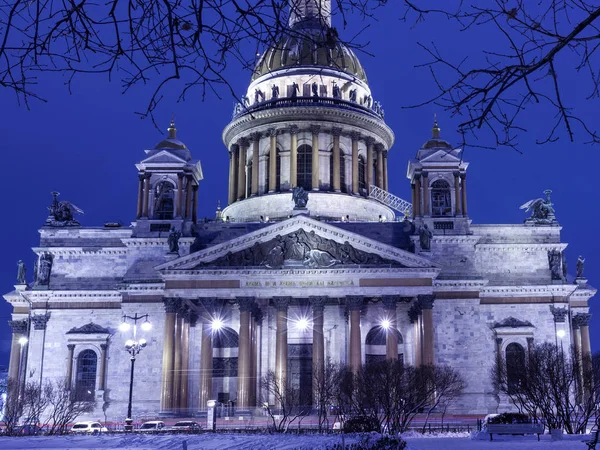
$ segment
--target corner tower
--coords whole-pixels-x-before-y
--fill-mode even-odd
[[[293,213],[292,189],[301,185],[309,194],[307,213],[314,217],[338,220],[341,216],[356,220],[376,220],[381,216],[392,220],[395,214],[390,208],[368,197],[371,185],[387,190],[387,153],[394,141],[394,134],[384,121],[384,112],[380,103],[373,98],[364,69],[351,49],[339,40],[335,28],[331,28],[331,2],[327,0],[290,1],[289,29],[259,59],[246,94],[235,108],[233,118],[223,132],[223,140],[229,152],[230,161],[228,205],[222,215],[238,221],[258,221],[261,216],[277,219],[286,218]]]

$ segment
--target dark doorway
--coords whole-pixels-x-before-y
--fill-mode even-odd
[[[288,344],[288,372],[289,386],[298,393],[299,406],[312,406],[312,344]]]

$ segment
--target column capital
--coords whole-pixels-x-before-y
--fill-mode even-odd
[[[577,313],[574,318],[578,323],[580,327],[589,326],[589,321],[591,318],[591,314],[587,313]]]
[[[210,297],[206,297],[208,298],[201,298],[194,302],[198,308],[203,312],[201,313],[213,314],[215,309],[218,304],[218,300],[216,298]]]
[[[528,345],[528,346],[532,346],[534,342],[534,338],[532,337],[528,337],[526,338]]]
[[[561,307],[555,307],[554,305],[550,305],[550,309],[553,315],[555,324],[556,323],[565,323],[567,314],[568,314],[568,309],[565,307],[559,308]]]
[[[138,176],[139,181],[143,181],[146,177],[145,173],[139,173]]]
[[[401,301],[402,297],[394,295],[383,295],[385,296],[381,296],[382,303],[385,310],[395,310],[396,308],[397,303]]]
[[[254,304],[255,304],[255,297],[237,297],[236,300],[239,306],[240,313],[241,312],[252,312]]]
[[[501,345],[503,341],[503,338],[501,338],[497,337],[496,339],[496,343],[497,345]]]
[[[376,151],[379,152],[383,152],[383,151],[385,148],[383,144],[381,143],[376,143],[374,146]]]
[[[273,137],[277,136],[278,132],[279,131],[275,128],[269,128],[265,133],[265,135],[269,137]]]
[[[230,153],[234,153],[238,151],[239,149],[239,144],[235,143],[236,144],[231,144]]]
[[[264,315],[262,310],[255,302],[252,309],[252,314],[254,317],[255,321],[259,326],[260,324],[261,326]]]
[[[460,178],[463,180],[467,179],[466,178],[466,173],[462,172],[460,174]]]
[[[108,347],[108,344],[104,343],[105,344],[100,344],[101,350],[106,351]]]
[[[75,348],[75,344],[67,344],[67,346],[68,350],[72,352]],[[102,344],[105,345],[107,344]]]
[[[350,136],[353,141],[357,141],[361,139],[361,135],[360,133],[356,131],[352,131],[351,133],[350,131]]]
[[[50,313],[48,312],[44,314],[36,314],[32,315],[31,320],[34,326],[35,331],[36,330],[45,330],[46,328],[47,322],[49,321],[50,317]]]
[[[321,127],[320,125],[310,125],[309,129],[310,131],[313,135],[317,135],[320,133]]]
[[[177,174],[178,179],[182,180],[184,178],[185,174],[182,172],[178,173]]]
[[[257,132],[254,132],[250,134],[250,141],[255,142],[259,142],[262,136],[261,137],[261,133]]]
[[[347,296],[345,297],[346,301],[346,305],[348,310],[353,311],[360,310],[363,305],[364,301],[364,297],[362,296]]]
[[[420,302],[417,301],[412,304],[409,308],[407,312],[410,322],[413,323],[417,322],[418,318],[421,313],[422,310]]]
[[[342,128],[337,127],[333,127],[331,130],[331,134],[338,137],[341,136],[343,131]]]
[[[456,179],[457,178],[460,176],[460,171],[453,171],[453,175]]]
[[[181,301],[177,298],[164,298],[163,301],[166,313],[176,313],[178,309],[180,302]]]
[[[428,171],[423,170],[421,173],[421,175],[424,177],[422,178],[427,178],[428,176]]]
[[[287,296],[278,296],[272,298],[273,304],[275,307],[277,311],[287,311],[287,309],[291,300],[291,297]]]
[[[25,319],[21,320],[12,320],[8,321],[9,326],[12,328],[12,332],[15,334],[23,334],[27,333],[28,325],[27,321],[28,320]]]
[[[328,299],[328,297],[324,296],[310,296],[309,299],[310,303],[312,307],[313,311],[318,311],[322,312],[324,308],[324,306]]]
[[[189,326],[191,327],[195,327],[197,323],[199,317],[197,313],[194,311],[190,311],[189,322]]]
[[[433,304],[435,300],[435,294],[426,294],[422,295],[418,295],[418,300],[421,306],[422,311],[423,310],[430,310],[433,308]]]
[[[578,320],[577,320],[575,316],[573,316],[571,322],[572,329],[577,330],[581,329],[580,328],[580,325]]]
[[[370,136],[366,136],[364,139],[365,142],[367,146],[374,146],[376,141],[375,140],[374,138]]]
[[[297,135],[299,132],[300,131],[298,126],[296,125],[292,125],[288,127],[287,131],[292,135]]]
[[[249,144],[249,139],[245,137],[243,137],[238,140],[238,145],[242,148],[247,148]]]

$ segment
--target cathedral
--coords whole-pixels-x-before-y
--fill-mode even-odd
[[[224,130],[222,158],[229,157],[229,203],[210,220],[197,218],[198,190],[204,176],[201,164],[179,137],[172,121],[166,138],[139,156],[137,193],[131,192],[133,225],[80,226],[77,208],[55,192],[48,219],[41,229],[33,282],[20,275],[14,290],[3,297],[12,305],[12,344],[8,376],[21,383],[63,379],[79,399],[96,401],[92,417],[121,422],[127,415],[132,349],[137,349],[132,418],[205,414],[209,400],[251,416],[274,399],[264,396],[261,379],[270,371],[278,380],[300,390],[302,403],[313,407],[312,383],[329,359],[356,369],[366,363],[393,358],[415,366],[426,364],[449,365],[461,373],[467,387],[452,409],[459,414],[499,413],[510,405],[493,390],[489,373],[496,360],[522,360],[537,342],[560,342],[584,355],[590,354],[589,301],[596,291],[583,276],[582,260],[574,282],[567,282],[563,243],[549,192],[522,206],[532,215],[520,225],[473,224],[468,213],[467,163],[460,150],[443,139],[436,121],[430,137],[407,163],[406,179],[413,195],[406,201],[388,192],[388,152],[393,151],[395,135],[355,53],[339,39],[331,23],[331,0],[292,1],[287,33],[260,56],[247,89]]]

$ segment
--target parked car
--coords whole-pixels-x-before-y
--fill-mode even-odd
[[[201,430],[201,425],[194,421],[180,421],[174,424],[171,430],[174,431],[196,432]]]
[[[337,431],[341,431],[343,428],[343,431],[348,433],[359,432],[364,432],[379,431],[379,424],[375,418],[366,416],[355,416],[338,422],[334,422],[333,426],[333,430]]]
[[[162,421],[150,421],[143,423],[139,429],[140,432],[157,432],[166,430],[165,423]]]
[[[29,424],[28,425],[24,425],[16,427],[14,430],[14,435],[28,435],[26,436],[34,435],[38,435],[42,434],[47,430],[45,430],[41,427],[37,425],[33,425]]]
[[[102,433],[108,432],[108,429],[100,424],[99,422],[89,421],[85,421],[81,422],[78,422],[73,425],[71,429],[71,433],[80,434],[94,434],[94,435]]]

